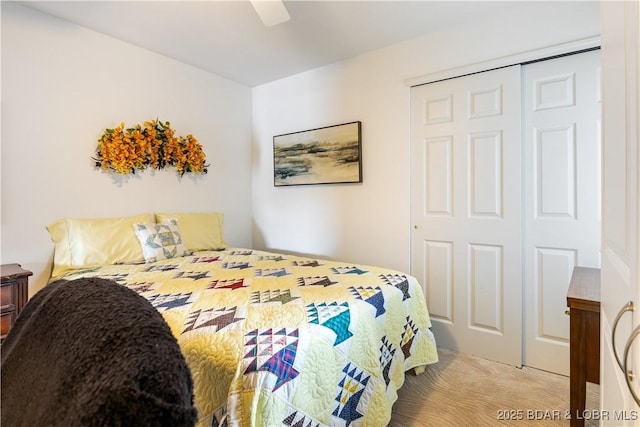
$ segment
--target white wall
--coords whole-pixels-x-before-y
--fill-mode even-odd
[[[539,2],[541,10],[426,36],[252,89],[198,69],[10,2],[2,2],[1,238],[0,259],[2,263],[18,262],[35,273],[30,295],[45,285],[54,248],[44,227],[58,218],[116,216],[163,210],[200,211],[217,210],[225,212],[225,235],[231,245],[305,253],[409,271],[409,91],[404,79],[519,52],[598,35],[598,4]],[[90,159],[102,130],[124,121],[132,125],[154,117],[170,121],[179,134],[193,133],[202,143],[211,165],[208,176],[179,179],[173,171],[147,172],[127,180],[117,179],[93,169]],[[363,121],[363,184],[325,185],[273,188],[273,135],[357,120]],[[253,125],[253,147],[249,144]]]
[[[54,247],[44,226],[62,217],[108,217],[158,211],[221,211],[225,213],[225,235],[230,245],[246,247],[251,245],[250,179],[251,171],[251,90],[247,87],[148,51],[13,3],[2,2],[2,56],[1,263],[21,263],[34,272],[30,288],[31,296],[47,282]],[[124,121],[130,126],[156,117],[172,124],[178,135],[193,134],[202,144],[210,165],[208,174],[194,179],[186,175],[180,179],[175,170],[149,171],[125,180],[94,169],[90,158],[103,131]]]
[[[538,2],[535,11],[510,15],[422,37],[311,71],[253,88],[253,191],[254,247],[312,254],[345,261],[379,265],[408,272],[410,268],[410,252],[409,88],[403,83],[406,79],[522,52],[599,35],[598,2],[578,3]],[[357,120],[362,121],[364,183],[360,184],[284,187],[273,187],[273,136],[281,134]]]

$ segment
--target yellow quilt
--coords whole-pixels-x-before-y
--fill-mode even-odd
[[[437,362],[436,346],[422,289],[415,278],[392,270],[243,249],[229,249],[222,251],[199,252],[191,256],[169,259],[150,264],[114,265],[69,272],[60,278],[101,277],[112,279],[140,293],[160,311],[178,340],[194,378],[195,400],[201,426],[380,426],[389,423],[392,404],[397,398],[397,389],[403,384],[405,370]]]

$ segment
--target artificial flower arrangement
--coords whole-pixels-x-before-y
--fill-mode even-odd
[[[136,170],[143,170],[149,167],[155,169],[162,169],[169,166],[175,166],[179,174],[182,175],[187,172],[196,173],[207,173],[206,157],[201,146],[195,137],[190,134],[185,137],[180,136],[176,137],[175,132],[168,121],[164,122],[157,120],[145,121],[143,126],[139,124],[134,127],[126,128],[124,122],[114,129],[107,129],[98,141],[95,157],[91,157],[95,162],[95,166],[107,170],[111,170],[124,175],[135,174]]]

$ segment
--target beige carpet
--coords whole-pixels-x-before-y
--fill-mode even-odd
[[[389,426],[396,427],[419,426],[423,427],[506,426],[534,425],[538,427],[549,426],[569,426],[566,416],[569,406],[569,377],[526,367],[522,369],[472,356],[439,349],[440,362],[429,366],[423,374],[416,376],[409,374],[402,388],[398,391],[399,397],[393,408],[392,418]],[[599,387],[594,384],[587,384],[587,409],[598,409]],[[585,426],[598,426],[596,421],[586,420]],[[500,415],[512,416],[517,420],[499,419]]]

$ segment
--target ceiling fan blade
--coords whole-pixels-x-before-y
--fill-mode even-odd
[[[263,22],[265,26],[269,27],[288,21],[290,16],[283,3],[281,0],[250,0],[251,3],[259,16]]]

